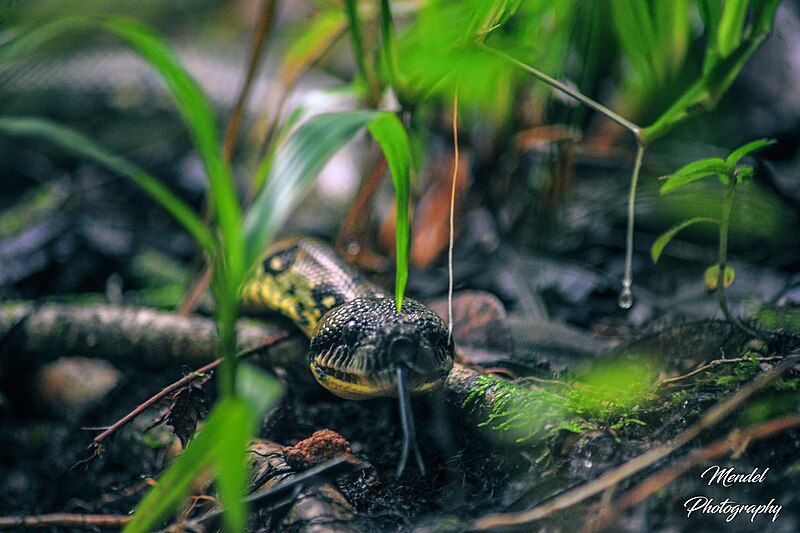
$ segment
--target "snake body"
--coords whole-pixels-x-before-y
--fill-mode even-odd
[[[407,386],[410,393],[417,394],[429,391],[441,384],[453,366],[454,348],[445,324],[435,312],[420,302],[407,298],[403,300],[402,310],[398,312],[394,300],[383,290],[369,281],[356,269],[341,258],[326,244],[310,238],[281,240],[268,251],[254,278],[246,287],[242,296],[246,308],[251,310],[267,308],[288,316],[310,339],[308,365],[317,382],[337,396],[350,399],[363,399],[403,395],[401,388]],[[407,377],[407,383],[398,383]]]

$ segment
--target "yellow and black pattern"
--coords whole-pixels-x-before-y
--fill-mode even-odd
[[[410,388],[412,392],[423,393],[440,384],[453,365],[453,346],[442,319],[426,306],[409,298],[404,301],[403,310],[398,313],[393,300],[382,290],[367,280],[353,267],[340,258],[324,243],[312,239],[302,238],[281,241],[271,248],[254,278],[243,291],[243,302],[247,310],[271,309],[287,316],[311,339],[309,363],[312,372],[319,383],[338,396],[355,399],[396,395],[395,368],[400,362],[411,370]]]

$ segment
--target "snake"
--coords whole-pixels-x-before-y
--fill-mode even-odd
[[[309,237],[294,237],[281,240],[268,249],[251,280],[245,286],[242,293],[243,306],[248,313],[269,310],[288,317],[310,340],[307,364],[312,375],[320,385],[338,397],[353,400],[398,397],[404,440],[398,475],[402,473],[411,449],[422,474],[426,470],[416,442],[410,396],[431,392],[441,386],[454,364],[454,344],[446,324],[431,308],[411,298],[404,298],[399,309],[393,298],[323,242]]]

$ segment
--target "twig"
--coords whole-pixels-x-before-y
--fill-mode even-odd
[[[96,436],[92,439],[92,446],[99,445],[122,427],[134,420],[137,416],[169,395],[177,390],[182,388],[215,368],[222,362],[222,358],[218,358],[212,362],[184,376],[179,380],[164,388],[161,391],[154,395]]]
[[[265,45],[270,35],[277,4],[277,0],[263,0],[250,51],[247,69],[244,82],[242,86],[226,129],[223,147],[223,157],[230,162],[236,141],[240,129],[245,106],[251,92],[252,86],[265,49]]]
[[[343,475],[359,470],[362,466],[352,463],[345,457],[337,457],[300,473],[295,474],[271,487],[256,492],[246,497],[244,501],[250,503],[259,502],[271,509],[290,503],[301,491],[334,480]],[[196,520],[192,521],[193,524],[200,524],[221,515],[223,511],[220,507],[209,512]]]
[[[771,370],[760,375],[725,400],[718,403],[704,414],[700,419],[678,436],[671,442],[652,449],[642,454],[614,469],[606,472],[594,480],[564,493],[545,503],[532,509],[515,513],[489,515],[467,524],[465,529],[474,531],[526,525],[547,517],[555,512],[575,505],[619,483],[671,454],[698,436],[706,429],[715,425],[736,409],[749,398],[777,378],[800,359],[800,354],[793,353],[787,356]]]
[[[736,429],[723,439],[717,441],[708,446],[694,452],[676,464],[658,471],[641,482],[634,488],[623,495],[610,507],[605,507],[600,513],[585,529],[589,531],[598,531],[603,530],[612,524],[622,512],[640,503],[691,469],[710,460],[724,455],[728,453],[740,453],[752,442],[766,439],[788,430],[800,427],[800,415],[794,414],[782,417],[742,430]]]
[[[211,371],[222,363],[223,358],[218,358],[213,361],[184,376],[180,379],[164,388],[159,392],[149,398],[123,417],[93,438],[92,443],[90,447],[98,446],[124,426],[129,423],[146,410],[162,400],[172,393],[186,386]],[[264,347],[272,345],[286,338],[286,335],[277,335],[265,341]],[[241,359],[253,354],[253,350],[248,350],[240,353],[239,358]]]
[[[714,367],[725,364],[753,361],[766,362],[781,359],[781,356],[773,356],[769,357],[745,357],[726,359],[717,359],[703,365],[685,374],[670,378],[663,379],[658,385],[661,386],[677,382],[688,378]]]
[[[58,526],[69,527],[102,528],[120,528],[126,525],[131,519],[132,515],[106,515],[84,514],[55,513],[51,514],[16,516],[10,516],[0,517],[0,529],[13,528],[41,528]]]
[[[631,289],[633,281],[632,270],[633,243],[634,235],[635,204],[639,175],[641,168],[644,152],[644,146],[640,141],[637,134],[635,133],[637,140],[637,149],[635,161],[630,184],[627,212],[626,243],[626,248],[623,279],[622,282],[622,290],[619,296],[619,306],[624,309],[630,308],[633,303],[633,299]]]

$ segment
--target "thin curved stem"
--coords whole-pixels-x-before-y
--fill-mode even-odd
[[[728,321],[734,326],[748,335],[756,337],[760,337],[759,333],[745,325],[731,312],[727,302],[725,280],[725,272],[727,267],[728,255],[728,236],[733,203],[735,197],[736,179],[736,175],[729,176],[730,182],[727,191],[720,224],[719,243],[719,256],[717,286],[717,296],[720,308]]]
[[[453,172],[451,186],[449,222],[448,268],[448,340],[452,339],[453,323],[453,301],[454,279],[454,265],[453,261],[454,241],[455,226],[454,225],[454,216],[460,153],[459,155],[458,130],[458,84],[457,84],[454,97],[453,110],[453,121],[452,119],[454,153]]]
[[[631,289],[633,280],[632,271],[633,244],[635,220],[635,202],[639,176],[641,168],[644,152],[644,145],[637,143],[637,151],[630,186],[627,209],[626,249],[625,254],[624,273],[622,283],[622,291],[619,297],[619,306],[626,309],[630,308],[633,303]]]
[[[602,114],[631,132],[637,138],[637,143],[641,143],[641,127],[616,113],[602,104],[590,98],[574,88],[569,86],[533,67],[522,62],[506,53],[479,42],[478,46],[490,53],[505,60],[558,90],[579,101],[590,108]]]

